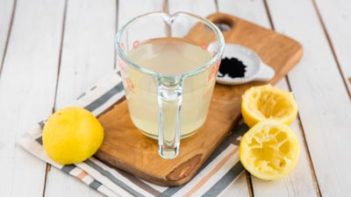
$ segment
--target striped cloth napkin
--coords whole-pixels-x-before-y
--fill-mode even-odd
[[[240,124],[231,134],[214,152],[204,164],[195,177],[185,185],[177,187],[171,187],[159,186],[146,181],[132,175],[124,171],[110,167],[103,163],[93,157],[81,163],[69,165],[60,165],[49,158],[43,148],[42,143],[42,131],[45,121],[41,121],[29,132],[25,133],[18,142],[24,149],[45,162],[78,179],[90,187],[98,191],[107,196],[204,196],[216,196],[223,192],[244,170],[238,159],[238,145],[240,138],[248,129],[244,124]],[[90,111],[96,115],[99,115],[115,103],[124,97],[124,92],[122,83],[120,78],[116,73],[109,77],[105,78],[89,90],[81,95],[73,105],[79,105]]]

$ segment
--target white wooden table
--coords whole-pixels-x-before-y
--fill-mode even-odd
[[[292,126],[299,138],[302,150],[298,166],[291,175],[281,181],[267,182],[261,181],[245,173],[225,191],[224,196],[351,196],[351,87],[351,1],[347,0],[191,0],[67,0],[0,0],[0,159],[0,196],[102,196],[87,186],[38,160],[22,150],[15,142],[18,137],[32,127],[34,123],[46,117],[56,109],[66,105],[102,77],[112,71],[115,67],[114,48],[113,42],[116,29],[133,17],[146,12],[163,10],[171,13],[182,10],[205,16],[217,11],[224,12],[238,16],[292,37],[301,42],[304,48],[304,58],[277,86],[293,91],[299,106],[299,116]]]

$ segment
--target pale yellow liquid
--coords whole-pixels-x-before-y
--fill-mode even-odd
[[[129,58],[134,62],[144,67],[163,74],[174,75],[185,73],[200,67],[207,63],[211,58],[210,53],[196,45],[191,44],[180,39],[172,38],[162,38],[148,41],[142,44],[128,53]],[[148,136],[156,138],[158,135],[158,114],[157,91],[157,80],[149,75],[143,73],[128,65],[125,76],[133,83],[133,88],[127,91],[128,106],[133,123]],[[181,121],[181,136],[185,137],[190,135],[204,124],[206,119],[215,79],[209,78],[211,67],[195,76],[185,79],[183,87],[183,99],[180,117]]]

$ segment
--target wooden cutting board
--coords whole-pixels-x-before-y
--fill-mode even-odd
[[[175,159],[171,160],[163,160],[158,154],[158,150],[157,141],[146,137],[134,126],[130,119],[126,101],[117,103],[99,117],[99,118],[105,129],[105,138],[103,144],[95,157],[114,167],[122,169],[157,184],[174,186],[183,184],[189,181],[196,173],[204,162],[229,133],[231,129],[238,121],[240,117],[240,108],[241,96],[246,89],[252,86],[262,84],[256,82],[243,85],[232,86],[216,85],[211,103],[207,120],[202,128],[194,135],[181,141],[180,155]],[[273,67],[276,73],[275,77],[269,82],[274,84],[280,79],[301,59],[302,53],[302,48],[300,44],[293,39],[233,16],[221,13],[216,13],[208,17],[213,23],[223,23],[228,25],[230,28],[223,32],[227,43],[235,43],[243,45],[252,49],[257,52],[265,63]],[[188,35],[199,42],[209,38],[198,33],[203,26],[195,26]]]

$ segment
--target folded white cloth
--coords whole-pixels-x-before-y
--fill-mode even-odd
[[[73,176],[89,186],[107,196],[203,196],[217,196],[227,188],[242,172],[243,168],[238,159],[238,145],[240,136],[248,129],[245,125],[238,126],[231,134],[215,151],[210,157],[192,180],[183,186],[175,187],[166,187],[160,186],[150,183],[121,170],[109,167],[93,157],[81,163],[69,165],[59,165],[48,157],[42,146],[42,138],[41,138],[44,121],[40,121],[32,130],[21,137],[18,142],[24,149],[40,159],[48,163],[64,172]],[[81,106],[95,114],[99,115],[115,103],[124,97],[124,89],[120,78],[117,74],[113,74],[112,76],[105,78],[87,92],[83,93],[77,100],[77,102],[71,104]]]

